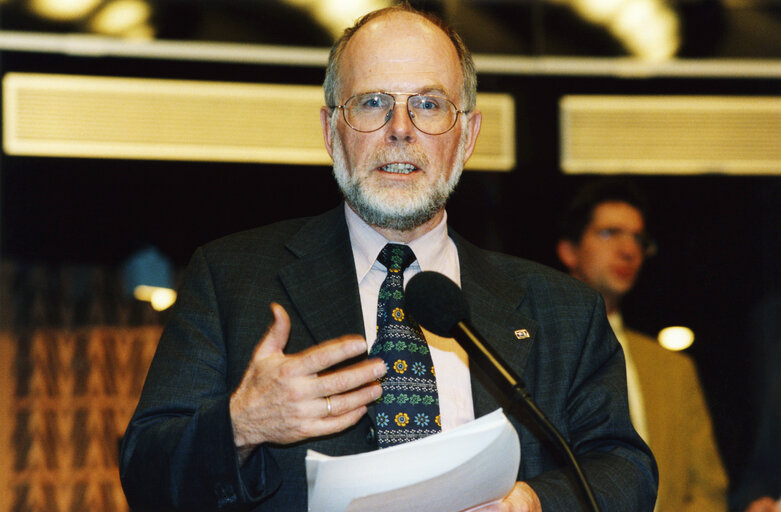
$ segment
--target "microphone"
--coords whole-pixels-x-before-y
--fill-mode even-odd
[[[405,290],[405,307],[414,319],[427,330],[446,338],[455,338],[473,361],[486,373],[493,382],[503,388],[504,392],[511,394],[517,393],[524,401],[532,399],[522,379],[506,364],[469,322],[469,306],[460,288],[446,276],[437,272],[425,271],[417,274],[410,279]]]
[[[512,399],[518,397],[537,423],[549,437],[562,451],[572,465],[586,500],[594,512],[599,512],[595,497],[575,456],[565,439],[534,402],[523,381],[490,345],[484,339],[470,323],[469,307],[463,292],[452,280],[440,273],[429,271],[423,271],[412,277],[405,288],[405,308],[416,321],[427,330],[439,336],[456,339],[471,360],[496,384]]]

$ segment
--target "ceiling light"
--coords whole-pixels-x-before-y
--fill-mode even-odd
[[[572,0],[572,4],[576,11],[578,11],[584,19],[593,23],[605,24],[611,21],[623,7],[628,0]]]
[[[672,11],[657,0],[632,0],[626,4],[613,21],[611,28],[614,33],[632,53],[646,60],[655,61],[660,61],[673,57],[680,44],[678,32],[678,19]]]
[[[86,16],[103,1],[101,0],[30,0],[28,6],[31,11],[39,16],[50,20],[67,22],[80,20]]]
[[[137,25],[124,31],[120,35],[124,38],[139,41],[150,41],[154,39],[156,34],[155,29],[152,25],[148,23]]]
[[[126,293],[141,301],[150,302],[154,310],[161,311],[171,306],[176,301],[176,293],[173,288],[173,268],[169,259],[157,249],[153,247],[147,247],[131,255],[123,265],[122,270],[124,286]]]
[[[90,21],[90,28],[95,32],[108,35],[125,35],[130,31],[137,27],[145,25],[151,16],[151,8],[147,2],[143,0],[114,0],[100,9]]]
[[[151,306],[157,311],[162,311],[168,308],[174,304],[177,297],[177,293],[175,290],[168,288],[145,285],[139,285],[134,289],[133,294],[136,299],[145,302],[150,302]]]
[[[673,57],[680,46],[679,23],[676,13],[662,0],[548,0],[557,2],[567,1],[576,12],[585,20],[591,23],[602,26],[612,33],[624,46],[632,54],[645,60],[660,61]]]
[[[340,37],[345,28],[352,25],[358,18],[371,11],[390,6],[392,2],[387,0],[286,0],[286,2],[306,10],[324,27],[331,33],[334,38]]]
[[[673,326],[662,329],[658,335],[658,340],[661,345],[668,350],[677,351],[683,350],[691,346],[694,340],[694,334],[692,330],[683,326]]]

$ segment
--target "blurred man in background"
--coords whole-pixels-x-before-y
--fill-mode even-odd
[[[655,253],[656,246],[646,232],[645,219],[646,206],[643,197],[630,182],[619,180],[605,180],[592,183],[581,190],[574,198],[565,215],[561,237],[557,245],[557,254],[572,275],[601,292],[605,302],[609,321],[625,353],[631,418],[636,430],[650,446],[657,460],[660,476],[656,512],[708,511],[717,512],[726,510],[727,478],[715,443],[711,420],[693,363],[687,356],[664,349],[653,338],[625,327],[619,307],[623,297],[633,288],[644,261]]]

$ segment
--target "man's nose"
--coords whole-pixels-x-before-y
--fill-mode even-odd
[[[390,118],[388,122],[388,139],[393,142],[400,141],[412,142],[416,137],[415,128],[407,108],[406,102],[396,102],[393,110],[389,112]]]
[[[623,233],[618,240],[618,247],[621,254],[626,257],[633,258],[642,258],[643,254],[643,249],[641,245],[637,240],[635,236],[630,233]]]

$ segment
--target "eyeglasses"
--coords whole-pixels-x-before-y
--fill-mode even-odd
[[[655,240],[645,233],[637,233],[617,228],[603,228],[595,231],[596,235],[602,241],[610,243],[617,243],[622,237],[630,237],[642,251],[645,257],[650,257],[655,255],[658,250],[658,246]]]
[[[459,110],[453,102],[442,96],[422,94],[395,92],[369,92],[355,95],[349,98],[343,105],[331,106],[342,110],[345,122],[353,129],[360,132],[372,132],[378,130],[387,124],[393,116],[397,102],[396,96],[407,96],[406,102],[406,108],[412,123],[421,132],[431,135],[443,134],[453,128],[459,114],[466,114],[467,111]]]

